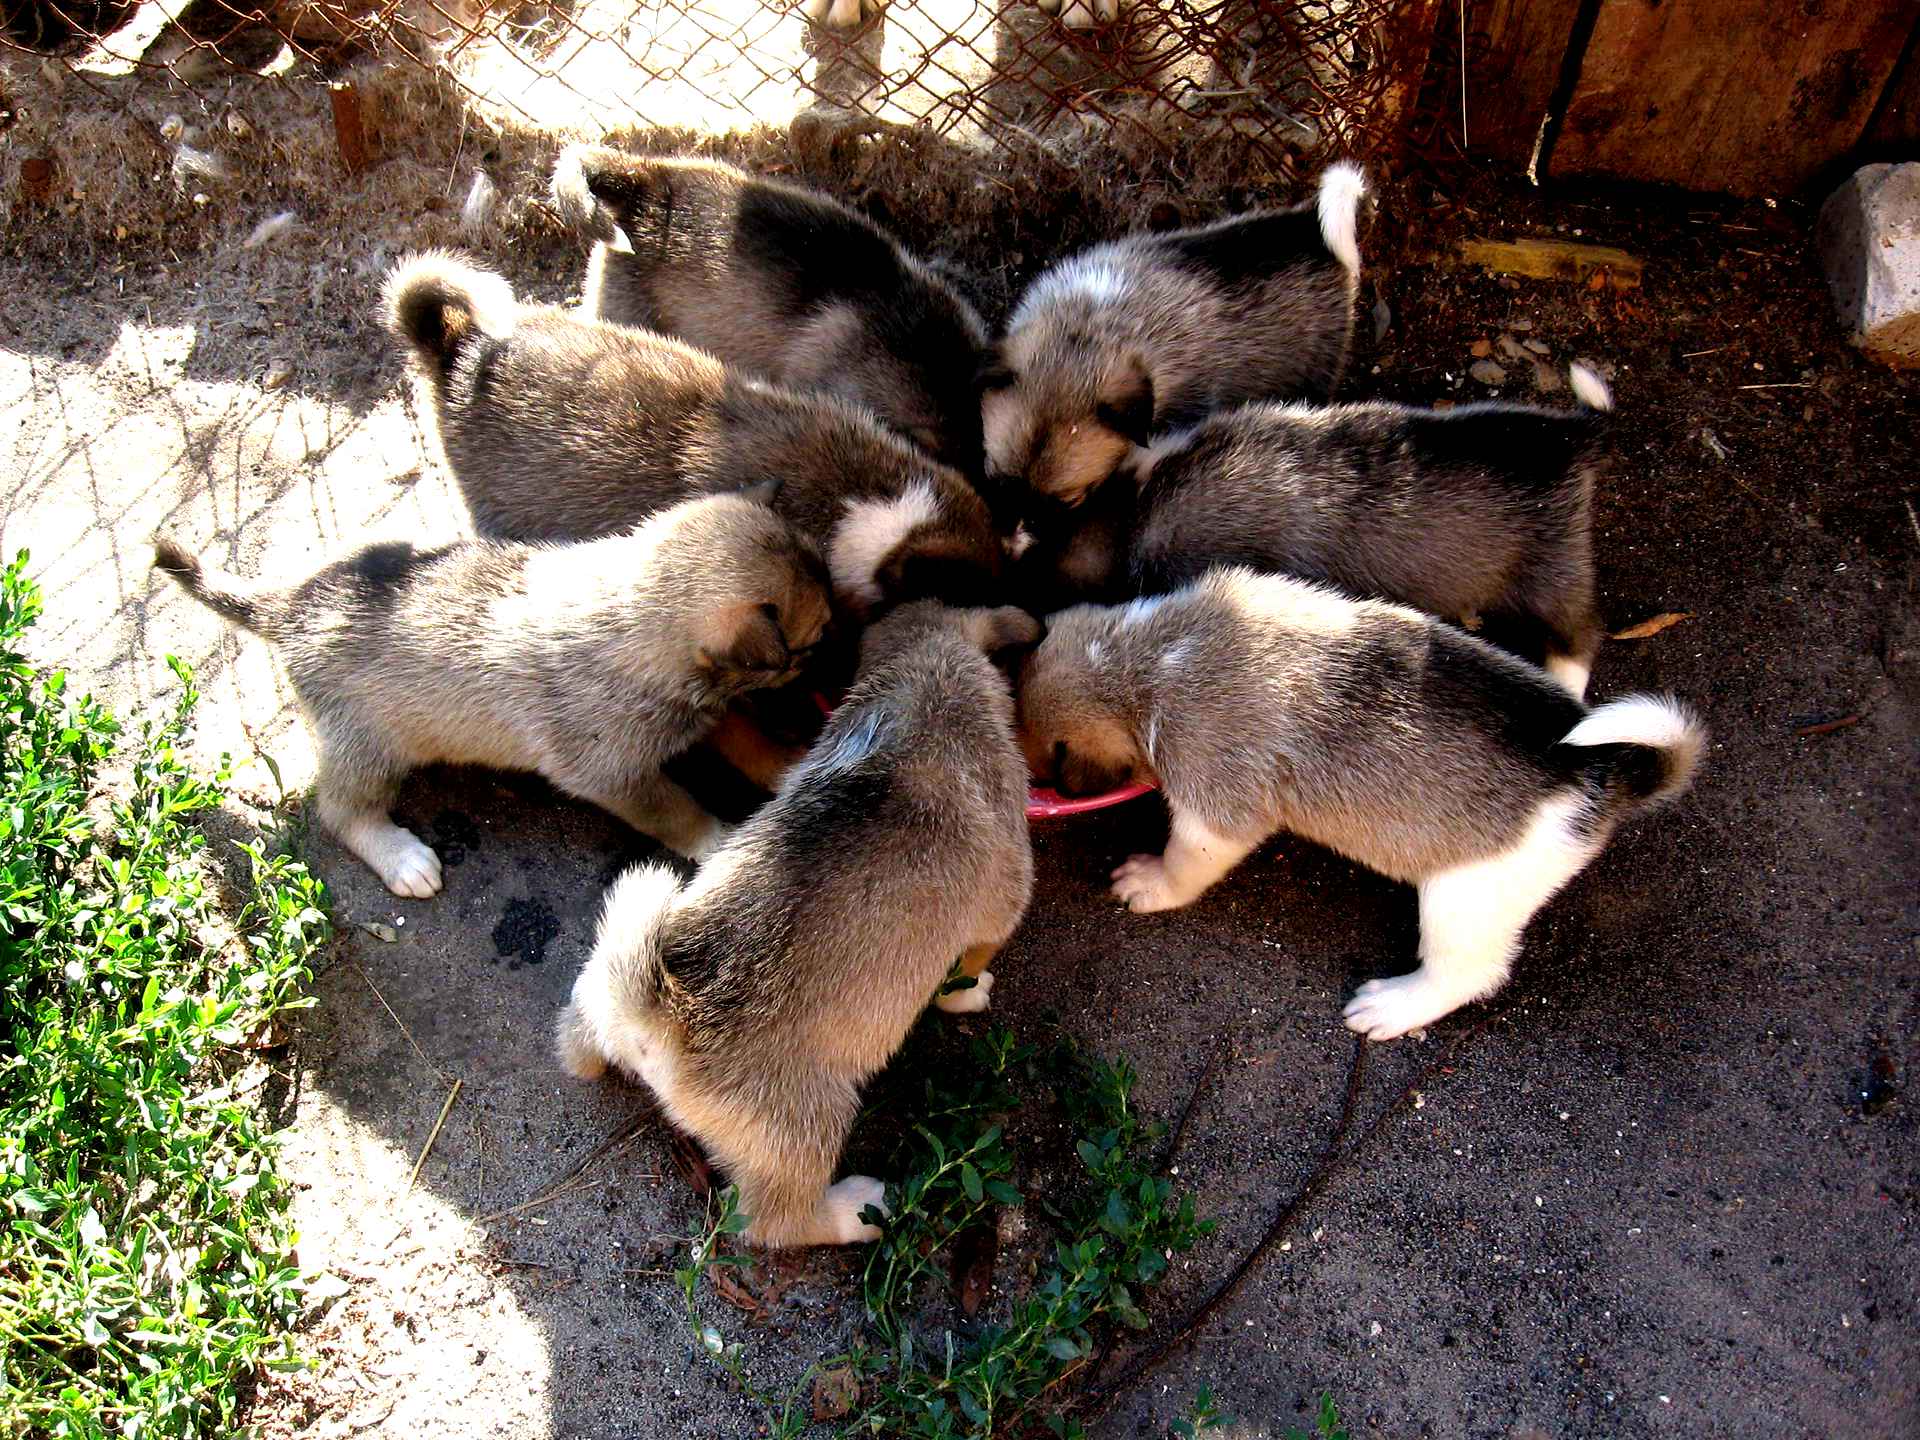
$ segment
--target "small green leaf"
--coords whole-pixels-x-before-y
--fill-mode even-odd
[[[961,1184],[968,1199],[975,1204],[981,1203],[983,1196],[983,1187],[980,1175],[972,1164],[963,1162],[960,1169]]]

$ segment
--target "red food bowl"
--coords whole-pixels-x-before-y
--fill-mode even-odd
[[[1137,782],[1097,795],[1068,798],[1049,788],[1038,785],[1030,785],[1027,812],[1029,820],[1049,819],[1075,815],[1120,804],[1150,792],[1155,787],[1145,783]]]

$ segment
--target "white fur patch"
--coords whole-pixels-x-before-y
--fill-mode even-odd
[[[1329,167],[1322,175],[1318,191],[1317,208],[1322,236],[1328,250],[1351,274],[1358,275],[1361,264],[1357,241],[1357,212],[1360,200],[1366,192],[1366,180],[1360,168],[1350,162],[1342,162]]]
[[[1125,269],[1109,261],[1087,257],[1078,257],[1062,264],[1045,277],[1037,289],[1041,294],[1030,298],[1049,300],[1079,298],[1101,305],[1117,303],[1125,298],[1130,288],[1130,279]],[[1029,304],[1023,304],[1022,310],[1029,309]]]
[[[1595,746],[1613,744],[1635,744],[1667,749],[1693,744],[1697,739],[1697,723],[1687,709],[1669,696],[1633,695],[1605,703],[1595,709],[1563,738],[1562,743],[1577,746]]]
[[[1389,1040],[1426,1026],[1463,1005],[1491,996],[1505,983],[1526,926],[1534,914],[1597,854],[1602,843],[1581,833],[1580,823],[1589,803],[1583,795],[1562,794],[1543,801],[1522,837],[1506,852],[1429,876],[1419,884],[1421,966],[1410,974],[1363,984],[1345,1011],[1347,1025],[1374,1040]]]
[[[1193,642],[1190,638],[1177,641],[1166,649],[1161,656],[1159,662],[1160,667],[1171,674],[1177,672],[1184,667],[1191,655]]]
[[[1119,622],[1122,626],[1129,627],[1140,625],[1152,617],[1166,600],[1165,594],[1147,597],[1141,597],[1128,602],[1121,610]]]
[[[1602,412],[1613,412],[1614,400],[1610,387],[1595,369],[1583,362],[1575,361],[1569,369],[1569,380],[1573,393],[1580,404],[1590,409]]]
[[[1547,656],[1544,668],[1552,678],[1570,692],[1574,698],[1583,700],[1590,678],[1590,666],[1570,656],[1556,654]]]
[[[1086,651],[1086,657],[1089,662],[1096,666],[1103,664],[1106,657],[1105,647],[1098,639],[1087,642]]]
[[[879,568],[912,530],[939,517],[939,503],[930,485],[923,481],[911,485],[899,495],[883,500],[849,500],[829,545],[829,566],[835,590],[859,606],[869,609],[884,599],[875,576]]]

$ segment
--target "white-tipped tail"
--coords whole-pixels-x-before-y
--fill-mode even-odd
[[[648,1022],[656,1009],[654,998],[661,978],[661,933],[683,884],[676,873],[664,865],[650,864],[627,870],[607,892],[593,949],[575,984],[570,1004],[562,1010],[557,1027],[557,1051],[564,1067],[578,1078],[596,1079],[609,1061],[652,1083],[651,1064],[656,1048]]]
[[[1614,398],[1609,386],[1596,370],[1584,362],[1576,361],[1570,366],[1569,377],[1572,390],[1579,404],[1596,411],[1611,413],[1614,408]]]
[[[513,333],[519,308],[510,284],[500,275],[476,266],[449,251],[433,250],[409,256],[393,269],[384,285],[383,300],[390,328],[419,348],[438,351],[449,336],[445,322],[450,311],[487,336],[505,338]]]
[[[1706,728],[1688,707],[1670,696],[1641,694],[1624,697],[1596,707],[1563,738],[1562,744],[1584,747],[1631,745],[1657,750],[1662,756],[1659,777],[1644,794],[1645,799],[1666,799],[1683,791],[1689,784],[1703,754],[1707,738]]]
[[[1361,267],[1357,239],[1357,214],[1360,201],[1366,192],[1365,175],[1358,166],[1350,162],[1339,162],[1329,167],[1321,176],[1317,204],[1319,222],[1325,246],[1351,274],[1358,275]]]

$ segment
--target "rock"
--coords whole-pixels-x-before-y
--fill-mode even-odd
[[[1551,352],[1550,347],[1545,343],[1535,339],[1528,339],[1523,342],[1525,349],[1539,356],[1548,356]]]
[[[1530,354],[1513,335],[1503,334],[1498,337],[1497,348],[1505,359],[1523,361],[1531,359]]]
[[[1491,360],[1479,360],[1469,367],[1469,376],[1483,385],[1496,386],[1505,382],[1507,375],[1505,368]]]
[[[1490,356],[1492,351],[1492,343],[1484,338],[1474,341],[1470,347],[1470,354],[1476,358],[1485,358]]]
[[[1852,342],[1873,358],[1898,366],[1920,366],[1920,162],[1868,165],[1857,171],[1830,196],[1821,208],[1814,239],[1842,322]]]

